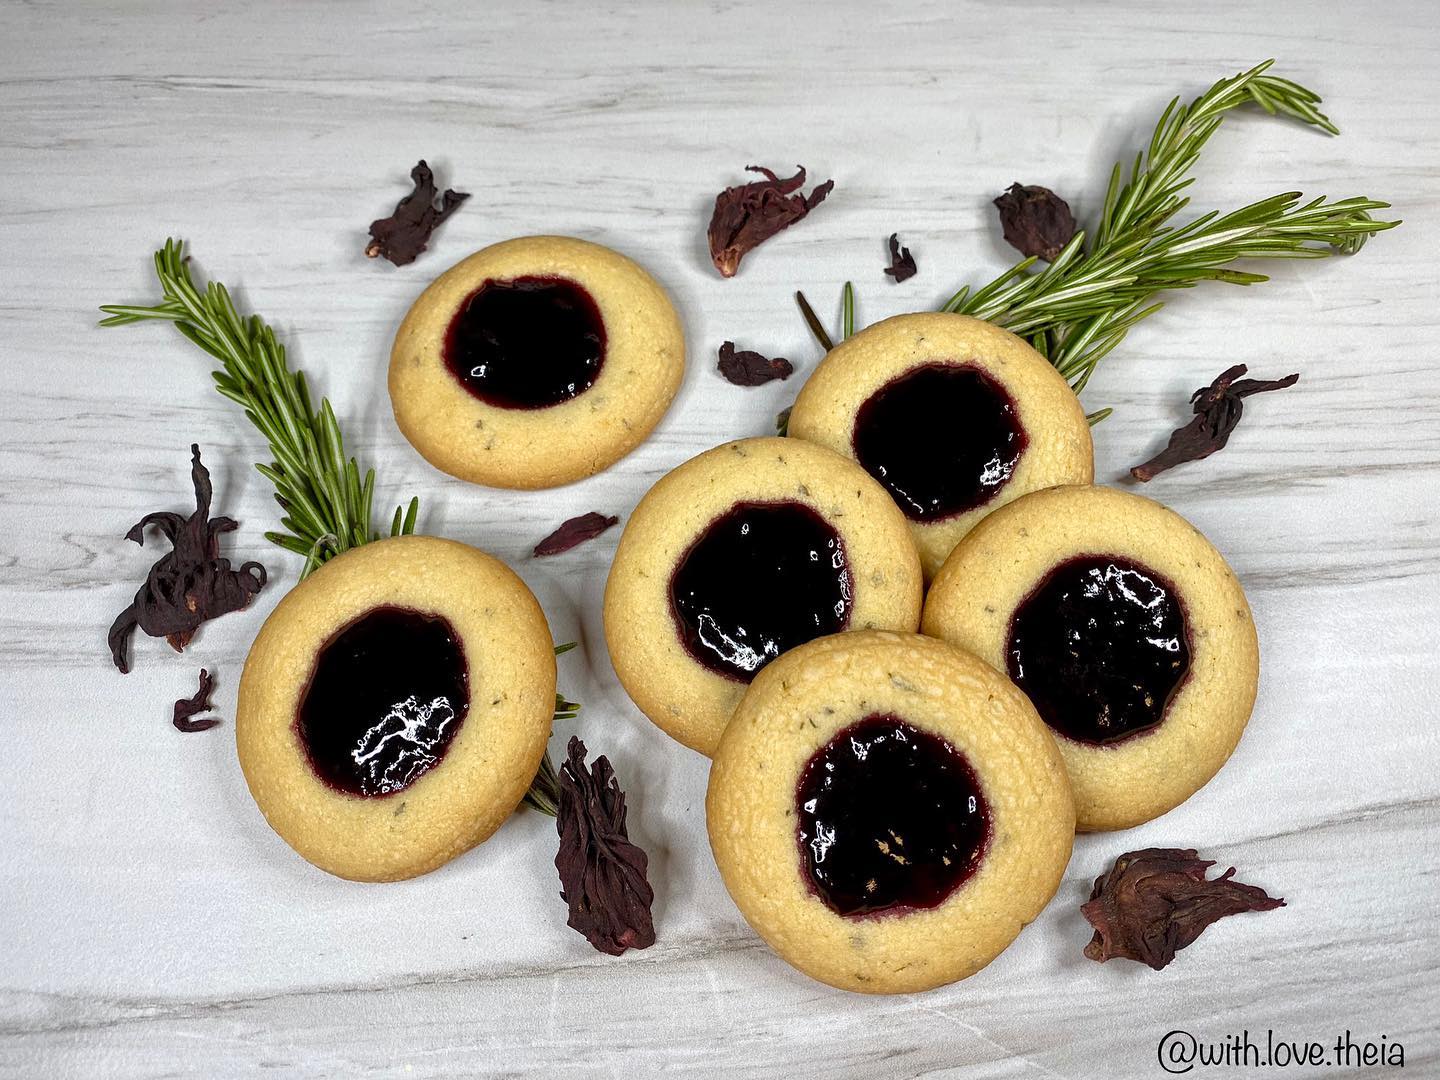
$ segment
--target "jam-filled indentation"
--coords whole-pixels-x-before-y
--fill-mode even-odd
[[[1046,723],[1059,734],[1084,743],[1109,744],[1151,729],[1161,723],[1171,700],[1189,671],[1191,648],[1183,605],[1174,587],[1150,569],[1114,555],[1081,555],[1062,563],[1049,572],[1013,613],[1006,648],[1009,677],[1027,694]]]
[[[297,731],[313,771],[328,785],[349,795],[386,796],[407,788],[442,759],[469,711],[468,670],[460,638],[446,618],[394,606],[380,606],[367,611],[336,632],[320,649],[297,712]]]
[[[858,409],[851,442],[858,462],[887,489],[908,518],[921,523],[941,520],[979,507],[994,497],[1009,481],[1028,442],[1013,400],[1000,383],[972,365],[937,362],[915,366],[878,389]]]
[[[511,409],[539,409],[563,403],[588,390],[599,377],[606,353],[606,329],[598,306],[589,292],[573,280],[548,276],[523,276],[508,280],[488,279],[463,302],[450,323],[444,346],[444,361],[455,378],[473,395],[491,405]]]
[[[843,916],[872,915],[938,907],[975,872],[983,857],[990,837],[990,811],[976,776],[963,754],[946,740],[893,715],[871,715],[834,735],[808,762],[797,785],[796,800],[801,864],[808,884],[830,909]]]
[[[787,650],[818,637],[846,629],[852,606],[851,576],[841,536],[824,518],[806,505],[793,502],[759,503],[740,503],[707,526],[681,558],[669,584],[672,613],[684,647],[700,665],[729,678],[748,683],[759,669]]]

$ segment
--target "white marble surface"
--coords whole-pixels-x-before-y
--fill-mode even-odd
[[[1435,73],[1440,21],[1434,5],[1062,3],[798,4],[63,4],[0,3],[0,842],[0,1074],[9,1077],[647,1075],[1088,1077],[1157,1075],[1156,1042],[1169,1029],[1330,1041],[1338,1034],[1403,1041],[1410,1075],[1440,1075],[1440,967],[1436,615],[1440,600],[1440,383],[1435,360],[1440,143]],[[1196,204],[1227,206],[1282,190],[1390,198],[1406,224],[1353,259],[1279,266],[1270,285],[1182,294],[1106,361],[1085,402],[1118,410],[1097,433],[1098,476],[1113,482],[1186,414],[1185,395],[1235,360],[1265,377],[1301,370],[1297,389],[1257,400],[1225,453],[1161,478],[1147,490],[1193,519],[1233,561],[1255,605],[1266,663],[1256,715],[1234,760],[1181,809],[1133,833],[1081,838],[1058,899],[1000,960],[966,983],[914,998],[868,999],[825,989],[787,968],[751,935],[722,889],[703,837],[704,762],[654,732],[621,693],[604,652],[598,604],[616,534],[549,562],[526,553],[560,518],[592,509],[626,514],[656,476],[725,438],[765,432],[796,384],[730,388],[712,369],[722,339],[795,357],[802,376],[818,359],[790,299],[799,285],[829,314],[845,278],[857,281],[862,320],[926,306],[1010,263],[987,200],[1014,179],[1049,184],[1093,214],[1112,159],[1139,146],[1164,101],[1274,54],[1283,73],[1319,89],[1345,134],[1338,139],[1252,114],[1232,119],[1204,159]],[[274,517],[255,432],[209,387],[205,360],[165,326],[95,330],[96,305],[152,297],[148,252],[171,233],[277,327],[336,409],[387,500],[421,494],[424,530],[473,542],[511,561],[543,600],[559,638],[583,644],[561,662],[564,686],[587,706],[575,729],[613,758],[633,797],[633,830],[651,852],[659,944],[616,961],[564,928],[549,819],[518,813],[492,841],[427,878],[388,886],[351,885],[312,870],[270,833],[245,791],[230,737],[235,687],[248,641],[294,575],[295,561],[260,539]],[[676,406],[644,448],[605,475],[554,493],[514,494],[470,488],[431,471],[394,430],[382,381],[391,331],[429,277],[477,246],[533,230],[577,233],[627,250],[668,284],[685,313],[693,361]],[[275,580],[253,610],[209,625],[183,659],[144,639],[128,678],[110,668],[103,633],[150,560],[121,536],[144,511],[184,506],[190,441],[204,444],[222,510],[243,520],[232,553],[266,559]],[[1223,921],[1166,972],[1084,960],[1079,900],[1115,853],[1145,844],[1192,845],[1288,900],[1285,910]],[[702,240],[709,199],[752,160],[835,178],[837,191],[812,219],[758,251],[728,283],[709,269]],[[474,196],[417,264],[398,270],[361,258],[365,225],[403,192],[406,170],[421,155]],[[203,664],[219,671],[220,729],[179,736],[166,713]],[[899,229],[922,273],[899,287],[882,277],[884,236]],[[1290,1069],[1297,1075],[1380,1075],[1384,1070]]]

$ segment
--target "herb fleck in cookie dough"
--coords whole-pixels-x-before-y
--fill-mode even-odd
[[[1093,450],[1089,426],[1076,396],[1062,376],[1025,341],[989,323],[959,314],[925,313],[896,316],[866,328],[832,349],[806,382],[789,416],[789,434],[853,457],[888,490],[911,524],[927,576],[932,576],[957,542],[986,514],[1028,492],[1061,484],[1089,483],[1093,478]]]
[[[635,262],[605,247],[569,237],[537,236],[501,242],[476,253],[440,276],[416,301],[398,331],[391,355],[389,389],[396,422],[406,437],[434,466],[461,479],[496,487],[529,489],[555,486],[590,476],[614,463],[643,441],[667,410],[684,373],[684,338],[679,318],[664,289]]]
[[[1216,549],[1181,516],[1150,500],[1106,487],[1060,487],[1028,495],[987,517],[957,546],[932,583],[924,613],[923,632],[964,647],[1011,676],[1055,734],[1069,772],[1081,830],[1122,829],[1153,819],[1177,806],[1211,779],[1233,752],[1251,713],[1257,690],[1259,657],[1256,632],[1241,585]]]
[[[556,678],[552,639],[541,609],[525,585],[502,563],[477,549],[449,540],[411,536],[372,542],[335,558],[296,586],[268,617],[249,654],[239,689],[236,734],[240,763],[251,792],[271,827],[304,858],[330,873],[355,880],[386,881],[412,877],[434,869],[489,837],[517,806],[536,773],[550,733]]]
[[[922,587],[919,559],[904,520],[883,489],[853,462],[814,444],[774,437],[740,440],[703,453],[664,476],[641,501],[626,524],[607,583],[604,606],[606,640],[614,667],[628,694],[655,724],[688,747],[711,754],[732,710],[757,672],[789,648],[831,632],[869,628],[913,630],[918,626]]]
[[[920,635],[873,631],[828,636],[789,651],[755,677],[715,751],[706,804],[709,838],[724,882],[746,920],[781,957],[808,975],[839,988],[872,993],[902,993],[928,989],[971,976],[1001,953],[1054,895],[1070,857],[1075,819],[1065,766],[1031,703],[998,672],[963,650]]]

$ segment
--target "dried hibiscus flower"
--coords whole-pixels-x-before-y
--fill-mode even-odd
[[[437,191],[432,172],[425,161],[421,159],[409,174],[415,190],[398,202],[392,215],[372,222],[369,231],[372,238],[364,253],[371,258],[382,256],[397,266],[409,264],[424,250],[433,231],[469,197],[468,193],[446,190],[436,206]]]
[[[1081,907],[1082,914],[1096,928],[1094,937],[1084,950],[1086,956],[1099,962],[1118,957],[1139,961],[1158,971],[1170,963],[1178,951],[1193,943],[1207,927],[1223,917],[1249,911],[1264,911],[1284,906],[1283,899],[1269,897],[1261,888],[1233,881],[1234,867],[1217,878],[1206,881],[1206,872],[1215,862],[1197,858],[1196,850],[1151,848],[1120,855],[1110,871],[1096,879],[1090,900]]]
[[[107,634],[114,664],[123,674],[129,671],[128,646],[132,631],[137,626],[151,637],[165,637],[177,652],[182,651],[202,623],[232,611],[243,609],[266,582],[266,569],[257,562],[248,562],[233,571],[228,560],[218,556],[220,533],[234,530],[239,523],[228,517],[209,518],[212,490],[208,471],[202,464],[198,445],[192,444],[192,476],[197,508],[187,519],[178,513],[160,512],[147,515],[126,534],[126,538],[143,545],[145,528],[154,525],[171,544],[173,548],[152,566],[130,606],[120,613]]]
[[[897,284],[914,276],[919,271],[910,249],[900,246],[897,235],[892,233],[888,242],[891,261],[891,265],[884,270],[885,274],[892,277]]]
[[[793,365],[784,357],[768,358],[755,351],[737,351],[733,342],[727,341],[719,348],[717,368],[727,381],[737,386],[757,386],[777,379],[784,380],[793,373]]]
[[[540,557],[560,554],[600,535],[619,521],[618,517],[591,512],[567,520],[533,548],[533,556]]]
[[[1037,257],[1052,262],[1076,233],[1076,224],[1067,202],[1043,186],[1029,186],[1013,183],[1007,191],[992,201],[999,211],[1004,239],[1027,257]]]
[[[629,948],[645,949],[656,941],[651,911],[654,893],[646,877],[648,862],[646,853],[627,838],[625,797],[605,756],[598,757],[590,768],[585,765],[586,748],[578,737],[570,737],[566,760],[559,770],[557,822],[560,843],[555,862],[562,885],[561,895],[569,907],[568,925],[583,935],[598,950],[617,957]]]
[[[1223,448],[1240,420],[1243,412],[1243,398],[1258,393],[1286,388],[1298,382],[1298,372],[1277,380],[1239,379],[1247,370],[1246,365],[1239,364],[1225,371],[1209,386],[1198,389],[1191,398],[1195,418],[1171,435],[1166,448],[1150,460],[1130,470],[1133,477],[1143,482],[1179,464],[1203,459]]]
[[[198,714],[212,711],[211,695],[214,689],[214,679],[207,670],[202,668],[199,675],[199,688],[193,697],[175,700],[173,712],[173,724],[179,731],[188,733],[207,730],[219,724],[220,720],[214,717],[197,720],[191,719]]]
[[[809,195],[795,194],[805,183],[806,171],[798,165],[796,176],[782,180],[766,167],[747,166],[747,171],[763,174],[765,179],[725,189],[716,197],[714,210],[708,231],[709,246],[714,265],[724,277],[733,277],[743,256],[760,244],[805,216],[826,198],[833,188],[833,180],[828,180],[814,188]]]

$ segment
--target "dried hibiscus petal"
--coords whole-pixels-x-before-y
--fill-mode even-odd
[[[1041,186],[1029,186],[1013,183],[1007,191],[993,201],[999,212],[1004,239],[1026,256],[1053,261],[1076,233],[1076,224],[1068,204],[1053,192]]]
[[[364,253],[371,258],[382,256],[397,266],[409,264],[424,250],[433,231],[469,197],[468,193],[446,190],[437,206],[436,201],[437,190],[432,172],[425,161],[421,159],[409,174],[415,189],[398,202],[392,215],[372,222],[369,231],[372,238]]]
[[[583,935],[598,950],[617,957],[629,948],[646,949],[656,941],[651,911],[654,893],[647,879],[647,854],[627,838],[625,798],[606,756],[599,756],[589,768],[585,766],[586,746],[573,735],[567,747],[567,759],[559,770],[557,822],[560,843],[555,862],[562,885],[561,895],[569,907],[568,925]]]
[[[178,513],[160,512],[147,515],[126,534],[128,539],[143,545],[145,528],[155,526],[173,547],[153,565],[130,606],[120,613],[107,634],[114,664],[123,674],[129,671],[128,647],[131,633],[137,626],[151,637],[165,637],[177,652],[182,651],[203,622],[246,607],[267,580],[265,568],[257,562],[246,562],[237,570],[232,570],[228,559],[219,558],[219,534],[236,529],[239,523],[228,517],[209,518],[212,490],[208,471],[202,464],[198,445],[192,444],[192,478],[197,508],[187,519]]]
[[[897,284],[913,276],[919,271],[910,249],[900,246],[897,235],[892,233],[888,242],[891,261],[891,265],[884,270],[885,274],[891,276]]]
[[[747,171],[761,174],[766,178],[751,183],[727,188],[716,197],[714,210],[708,231],[709,246],[714,265],[724,277],[733,277],[743,256],[760,244],[805,216],[826,198],[833,188],[833,179],[814,187],[808,196],[795,193],[805,184],[806,174],[804,167],[798,166],[796,176],[782,180],[767,168],[747,165]]]
[[[784,357],[768,358],[755,351],[737,351],[733,342],[726,340],[719,349],[717,366],[720,372],[730,383],[740,386],[757,386],[777,379],[784,380],[793,373],[793,365]]]
[[[199,675],[199,688],[193,697],[175,700],[173,712],[173,725],[179,730],[187,733],[207,730],[219,724],[219,718],[214,717],[196,720],[191,717],[212,711],[211,695],[214,689],[214,680],[207,669],[202,668]]]
[[[1262,889],[1232,880],[1233,867],[1217,878],[1206,881],[1206,871],[1216,863],[1198,858],[1195,849],[1149,849],[1135,851],[1119,856],[1111,870],[1097,878],[1089,901],[1080,907],[1083,915],[1095,928],[1095,935],[1084,951],[1086,956],[1099,962],[1118,957],[1139,961],[1158,971],[1170,963],[1178,951],[1193,943],[1208,926],[1224,917],[1248,911],[1264,911],[1284,906],[1284,899],[1269,897]]]
[[[1179,464],[1203,459],[1223,448],[1240,420],[1243,412],[1243,398],[1258,393],[1286,388],[1298,382],[1298,372],[1277,380],[1239,379],[1248,369],[1242,363],[1226,370],[1209,386],[1198,389],[1191,398],[1195,418],[1172,434],[1165,449],[1148,461],[1130,470],[1133,477],[1143,482]]]
[[[567,520],[534,547],[533,556],[540,557],[560,554],[600,535],[619,521],[618,517],[591,512]]]

